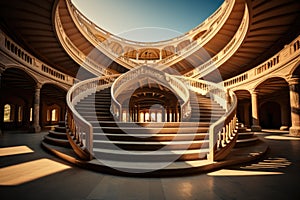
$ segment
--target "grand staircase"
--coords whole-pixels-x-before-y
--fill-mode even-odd
[[[199,94],[191,102],[192,110],[196,111],[200,110],[201,117],[198,112],[192,112],[190,122],[140,123],[128,122],[116,122],[110,112],[111,98],[110,88],[107,88],[88,96],[79,102],[75,107],[79,114],[93,125],[93,150],[96,158],[118,161],[129,162],[167,162],[171,160],[181,161],[205,159],[208,152],[208,147],[209,139],[208,133],[209,125],[224,115],[225,111],[220,105],[209,98]]]
[[[66,117],[66,135],[70,144],[67,148],[72,147],[76,156],[72,159],[67,155],[68,160],[74,163],[94,170],[116,174],[146,176],[183,175],[216,168],[225,165],[223,161],[233,149],[237,139],[237,126],[235,114],[236,100],[234,94],[226,95],[221,87],[215,84],[200,80],[174,78],[147,67],[128,72],[123,78],[116,75],[99,77],[83,81],[73,86],[67,96],[68,111]],[[139,89],[136,98],[143,98],[140,91],[144,89],[148,92],[154,86],[150,84],[155,77],[159,77],[158,84],[163,84],[154,90],[153,97],[161,96],[159,98],[150,102],[160,101],[164,99],[163,95],[168,87],[170,91],[178,90],[181,106],[176,111],[172,106],[173,117],[162,117],[161,122],[140,120],[136,118],[124,118],[119,114],[124,112],[116,106],[126,100],[128,91],[132,91],[132,86],[137,85]],[[50,138],[54,135],[51,131],[45,138],[44,142],[47,149],[51,149]],[[169,110],[162,114],[169,116]],[[144,106],[143,101],[135,101]],[[149,94],[145,94],[144,98],[149,98]],[[238,163],[232,160],[228,163]],[[140,83],[146,83],[147,87]],[[119,93],[126,89],[125,93]],[[146,99],[145,104],[150,103]],[[114,94],[120,97],[113,96]]]

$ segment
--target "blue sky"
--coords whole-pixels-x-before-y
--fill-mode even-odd
[[[169,39],[180,35],[197,26],[214,12],[225,0],[144,0],[72,0],[76,7],[86,16],[100,27],[112,33],[131,40],[148,42],[149,41],[159,41]]]

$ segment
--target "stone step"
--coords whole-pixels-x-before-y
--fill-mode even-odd
[[[164,150],[152,151],[131,151],[123,150],[119,148],[113,149],[93,148],[94,153],[95,157],[101,160],[103,159],[110,160],[118,161],[135,162],[161,162],[184,161],[197,160],[206,159],[206,156],[209,151],[210,150],[205,148],[201,149],[181,150],[168,150],[162,151]]]
[[[171,140],[178,141],[184,141],[203,140],[208,139],[208,134],[206,133],[167,133],[165,134],[161,133],[153,135],[146,134],[142,133],[130,134],[118,134],[112,133],[94,132],[93,137],[93,139],[98,140],[102,140],[123,141],[138,141],[142,142],[153,141],[157,142],[164,141],[173,141]]]
[[[106,121],[102,121],[104,122],[98,121],[91,121],[89,122],[93,125],[99,125],[99,123],[101,127],[117,127],[115,126],[124,127],[140,127],[155,128],[155,127],[162,128],[160,127],[168,128],[181,127],[179,128],[190,127],[206,127],[210,126],[210,123],[206,122],[124,122]]]
[[[66,133],[66,127],[64,126],[65,127],[61,126],[55,126],[54,129],[56,132]]]
[[[196,149],[198,150],[202,148],[208,148],[209,144],[208,140],[186,141],[148,141],[144,142],[140,141],[123,141],[101,140],[95,140],[94,138],[93,143],[94,148],[98,148],[114,150],[114,149],[119,148],[129,151],[155,151],[159,150],[164,151],[175,150],[173,151],[180,150],[187,150]]]
[[[46,135],[45,137],[44,135],[44,141],[47,143],[58,146],[71,148],[71,146],[68,140],[69,139],[63,139],[51,137],[50,135]]]
[[[208,127],[183,127],[185,128],[177,127],[172,127],[168,128],[164,127],[159,127],[155,128],[155,127],[148,128],[140,127],[94,127],[94,133],[99,132],[121,134],[131,134],[133,135],[141,133],[146,134],[149,136],[156,134],[160,134],[175,133],[179,134],[190,133],[207,133],[209,129]]]
[[[58,132],[54,130],[50,130],[48,135],[51,137],[61,139],[67,139],[67,137],[66,132]]]

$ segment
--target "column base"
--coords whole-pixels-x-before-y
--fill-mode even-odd
[[[256,132],[261,131],[261,126],[257,125],[252,125],[251,127],[251,131]]]
[[[285,131],[285,130],[289,130],[289,127],[287,126],[282,126],[281,125],[280,130]]]
[[[29,132],[37,133],[41,132],[41,127],[39,126],[32,126],[29,130]]]
[[[294,126],[290,127],[289,131],[289,135],[294,136],[300,136],[300,127],[298,126]]]

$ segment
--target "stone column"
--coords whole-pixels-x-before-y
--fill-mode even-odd
[[[259,120],[258,107],[258,93],[257,91],[253,91],[251,94],[252,110],[252,122],[251,131],[261,131],[261,128],[259,124]]]
[[[34,119],[33,126],[33,130],[36,134],[37,133],[41,131],[39,116],[40,116],[40,92],[42,85],[39,83],[37,83],[35,90],[34,102],[33,113],[33,121]]]
[[[297,78],[291,78],[289,81],[290,98],[291,116],[292,127],[290,127],[289,131],[290,135],[295,136],[300,136],[300,105],[299,84],[300,80],[297,76]]]

